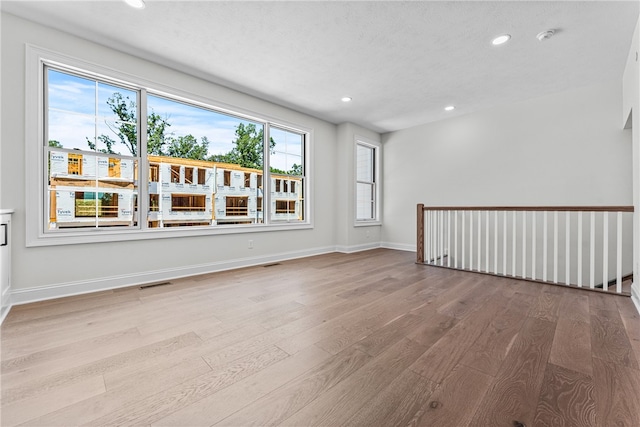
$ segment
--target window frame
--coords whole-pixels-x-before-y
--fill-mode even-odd
[[[121,71],[56,52],[27,44],[26,50],[25,121],[25,171],[26,247],[108,242],[165,238],[291,230],[313,228],[313,195],[310,191],[313,178],[313,170],[309,154],[313,151],[313,129],[263,113],[258,113]],[[146,218],[149,196],[147,184],[149,176],[149,161],[141,135],[146,139],[147,110],[146,99],[147,93],[259,123],[265,126],[265,141],[269,138],[269,127],[273,126],[303,135],[304,186],[305,202],[303,206],[304,216],[302,221],[272,221],[265,216],[264,223],[241,225],[231,225],[219,224],[212,226],[153,228],[148,227]],[[124,229],[110,228],[72,229],[49,231],[45,226],[48,220],[47,189],[47,179],[44,163],[45,146],[44,141],[47,131],[46,79],[45,72],[46,66],[83,77],[96,79],[138,91],[138,182],[138,225]],[[270,183],[269,144],[265,144],[263,181]],[[263,203],[269,203],[269,191],[264,191]]]
[[[354,226],[369,226],[382,224],[381,211],[381,187],[380,183],[381,171],[381,162],[382,146],[380,142],[362,136],[356,135],[354,139],[354,145],[353,152],[354,158],[353,162],[354,166],[353,173],[354,184],[353,189],[353,214]],[[359,183],[373,184],[373,218],[361,219],[358,218],[358,209],[357,188]],[[373,150],[373,182],[364,182],[358,180],[358,146],[362,146]]]

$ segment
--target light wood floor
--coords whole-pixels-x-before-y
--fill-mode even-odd
[[[14,307],[2,327],[2,426],[21,425],[65,426],[82,425],[246,426],[251,425],[397,426],[401,425],[480,426],[640,426],[640,319],[629,298],[416,265],[412,253],[380,249],[353,254],[332,254],[179,280],[165,286],[126,289]]]

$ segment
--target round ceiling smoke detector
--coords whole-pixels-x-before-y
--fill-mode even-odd
[[[553,30],[548,30],[546,31],[540,32],[536,37],[539,41],[543,41],[552,37],[555,33],[555,31]]]

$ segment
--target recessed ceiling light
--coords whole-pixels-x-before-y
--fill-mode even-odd
[[[350,97],[342,97],[341,100],[343,102],[348,102],[352,101],[352,98]]]
[[[124,0],[126,4],[127,3],[130,6],[137,9],[143,9],[145,8],[145,4],[143,0]]]
[[[496,37],[492,40],[492,44],[497,46],[505,43],[510,40],[511,36],[508,34],[504,34]]]
[[[541,32],[535,37],[540,41],[543,41],[550,38],[555,34],[555,30],[549,30]]]
[[[448,106],[443,109],[446,111],[451,111],[455,109],[455,106]]]

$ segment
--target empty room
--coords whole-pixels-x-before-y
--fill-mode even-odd
[[[182,1],[175,0],[0,1],[0,285],[0,426],[506,426],[640,426],[640,249],[640,3],[634,1]]]

